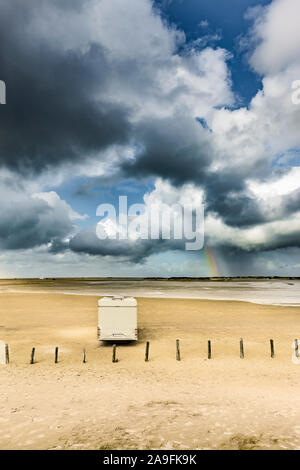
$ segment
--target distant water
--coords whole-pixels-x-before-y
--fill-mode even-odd
[[[117,294],[138,297],[167,298],[180,298],[226,300],[247,301],[260,304],[296,306],[300,306],[300,280],[289,280],[217,281],[178,281],[156,280],[131,280],[127,279],[121,280],[74,280],[68,279],[50,280],[22,281],[0,281],[0,292],[28,292],[45,293],[52,292],[77,295],[92,295],[101,296]]]

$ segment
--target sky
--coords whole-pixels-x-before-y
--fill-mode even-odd
[[[0,80],[6,85],[6,101],[0,107],[0,277],[119,276],[196,276],[300,276],[300,98],[300,57],[299,0],[92,0],[0,0]],[[189,208],[196,234],[203,235],[203,246],[192,250],[186,248],[187,238],[138,237],[132,228],[128,237],[112,237],[108,234],[123,233],[122,224],[97,209],[100,204],[111,204],[119,215],[119,196],[126,196],[128,206],[139,209],[127,219],[139,228],[148,219],[154,206],[161,212],[163,228],[180,219],[177,206]],[[197,210],[202,206],[204,219],[197,225]],[[170,221],[166,216],[166,205],[172,209]],[[98,227],[103,228],[106,238],[99,236]]]

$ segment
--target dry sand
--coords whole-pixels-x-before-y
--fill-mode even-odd
[[[291,449],[300,448],[300,366],[292,362],[292,343],[295,337],[300,336],[300,308],[265,306],[241,302],[170,299],[138,299],[140,338],[138,344],[119,345],[117,351],[119,363],[111,364],[111,346],[99,345],[96,338],[97,312],[97,297],[54,294],[32,294],[2,293],[0,308],[0,338],[9,343],[11,364],[0,366],[0,449]],[[181,341],[182,361],[175,360],[175,341],[178,337]],[[150,362],[144,363],[145,340],[150,340]],[[245,360],[239,358],[239,338],[244,337]],[[270,359],[269,338],[274,338],[276,358]],[[212,360],[207,359],[207,339],[212,340]],[[32,346],[36,348],[36,364],[29,365]],[[54,364],[54,347],[59,345],[59,364]],[[82,348],[87,349],[87,364],[82,363]]]

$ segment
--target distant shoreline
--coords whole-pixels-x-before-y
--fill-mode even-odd
[[[258,304],[300,306],[299,278],[235,278],[230,278],[110,278],[70,278],[18,279],[0,280],[0,294],[21,292],[40,293],[56,293],[95,296],[99,297],[113,295],[121,295],[142,298],[171,298],[243,301]]]
[[[60,276],[54,277],[44,277],[36,278],[38,277],[29,278],[0,278],[0,282],[3,281],[49,281],[53,280],[57,281],[61,280],[68,281],[66,280],[75,281],[93,281],[97,280],[110,281],[122,281],[126,280],[135,281],[203,281],[253,281],[257,280],[261,281],[266,280],[300,280],[300,277],[293,277],[285,276],[287,277],[275,276],[231,276],[209,277],[58,277]]]

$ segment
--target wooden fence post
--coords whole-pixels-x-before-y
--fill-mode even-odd
[[[84,347],[83,352],[83,363],[86,363],[86,350]]]
[[[118,359],[116,357],[116,344],[113,345],[112,361],[114,363],[118,362]]]
[[[35,348],[34,347],[32,348],[31,357],[30,364],[34,364],[34,358],[35,352]]]
[[[298,348],[298,341],[299,340],[295,339],[295,355],[297,359],[299,355]]]
[[[240,338],[240,358],[243,359],[244,357],[244,351],[243,340],[244,339]]]
[[[6,364],[9,364],[9,349],[8,344],[5,344],[5,360]]]
[[[56,347],[55,350],[55,363],[58,363],[58,347]]]
[[[145,357],[145,361],[148,362],[149,360],[149,341],[147,341],[146,344]]]
[[[274,353],[274,343],[273,339],[270,339],[270,344],[271,354],[271,358],[274,358],[275,354]]]
[[[179,361],[181,360],[180,351],[180,342],[178,338],[176,341],[176,360]]]
[[[211,359],[211,342],[212,341],[208,340],[208,359]]]

